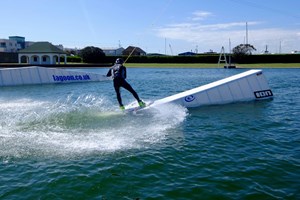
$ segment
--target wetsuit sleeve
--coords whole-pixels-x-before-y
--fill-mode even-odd
[[[125,66],[123,66],[123,74],[124,72],[123,76],[125,80],[127,77],[127,71]]]
[[[112,76],[111,70],[112,72],[111,68],[110,68],[106,76],[108,77]]]

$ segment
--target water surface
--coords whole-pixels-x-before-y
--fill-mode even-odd
[[[111,82],[84,83],[6,87],[0,89],[0,199],[176,199],[299,199],[300,177],[300,127],[299,123],[300,105],[299,83],[300,77],[299,69],[263,69],[264,73],[274,94],[274,100],[235,103],[224,105],[207,106],[189,110],[175,105],[167,105],[158,109],[138,114],[124,114],[119,111],[113,87]],[[170,69],[128,68],[128,80],[138,93],[146,102],[155,100],[245,71],[247,69]],[[125,105],[134,102],[133,96],[123,89],[122,95]],[[108,69],[81,69],[104,74]]]

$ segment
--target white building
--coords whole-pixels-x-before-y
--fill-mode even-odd
[[[124,50],[124,48],[122,47],[118,47],[120,48],[102,48],[102,49],[106,56],[121,56]]]
[[[0,52],[17,52],[20,48],[21,50],[21,46],[22,45],[18,44],[18,42],[14,40],[4,39],[0,39]]]
[[[64,64],[66,64],[67,58],[67,57],[66,53],[57,47],[48,42],[35,42],[35,43],[28,47],[19,51],[18,57],[19,63],[25,63],[38,65],[41,64],[56,64],[56,63],[60,64],[60,58],[63,57],[64,59]]]
[[[9,36],[9,39],[0,39],[0,52],[17,52],[17,51],[25,48],[25,37],[19,36]]]

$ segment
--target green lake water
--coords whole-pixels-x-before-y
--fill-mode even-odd
[[[272,100],[245,102],[223,105],[204,106],[194,109],[188,109],[175,105],[166,105],[158,110],[132,114],[125,114],[119,111],[115,94],[111,81],[103,82],[5,87],[0,88],[0,199],[156,199],[300,199],[300,92],[299,88],[300,74],[299,69],[263,69],[274,95]],[[149,102],[240,73],[247,69],[175,69],[127,68],[128,81],[144,101]],[[131,104],[135,100],[126,90],[121,90],[124,104]],[[107,69],[76,69],[106,74]]]

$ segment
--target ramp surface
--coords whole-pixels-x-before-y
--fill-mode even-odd
[[[223,104],[236,102],[243,101],[260,100],[265,99],[272,98],[273,94],[263,73],[262,70],[251,70],[244,72],[224,79],[205,85],[180,93],[158,100],[157,100],[152,104],[149,107],[155,106],[166,103],[173,103],[181,105],[188,108],[193,107],[197,107],[205,105]]]
[[[33,67],[12,68],[0,69],[0,86],[8,86],[23,85],[38,84],[61,83],[84,82],[97,81],[101,81],[110,80],[109,78],[103,75],[98,74],[94,73],[81,72],[68,70],[55,68],[48,68],[44,67],[32,66]]]

